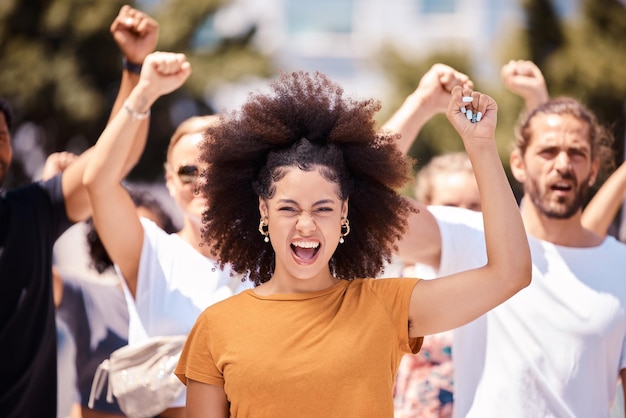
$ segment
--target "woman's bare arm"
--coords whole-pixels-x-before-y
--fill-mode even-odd
[[[191,379],[187,379],[186,412],[188,418],[203,418],[207,417],[216,418],[229,418],[229,406],[223,386],[211,385],[199,382]]]
[[[530,283],[532,270],[530,252],[526,234],[519,209],[507,178],[498,153],[494,137],[497,119],[497,104],[492,98],[484,94],[455,86],[446,115],[462,138],[473,167],[481,196],[488,263],[483,267],[462,272],[434,280],[423,280],[416,285],[412,295],[410,307],[411,337],[427,335],[458,327],[475,319],[506,300]],[[481,112],[482,119],[473,124],[459,109],[464,106],[474,113]],[[462,96],[472,96],[472,103],[462,102]]]

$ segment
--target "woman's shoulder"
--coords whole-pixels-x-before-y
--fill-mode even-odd
[[[201,314],[201,316],[206,317],[208,321],[214,319],[221,320],[225,318],[232,317],[231,315],[237,315],[238,312],[249,307],[254,299],[249,293],[254,291],[250,289],[247,289],[221,300],[207,307]]]
[[[411,291],[420,279],[416,278],[359,278],[361,279],[356,279],[349,282],[349,288],[356,289],[362,289],[370,291],[374,293],[402,293],[407,291]]]

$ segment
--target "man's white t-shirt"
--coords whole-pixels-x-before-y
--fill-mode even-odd
[[[611,405],[614,399],[619,371],[626,367],[626,272],[624,265],[626,246],[608,236],[600,246],[588,248],[563,247],[528,237],[533,261],[533,279],[530,285],[487,314],[487,345],[484,371],[467,417],[492,417],[505,415],[512,417],[609,417]]]
[[[452,354],[455,370],[454,417],[609,417],[609,409],[615,395],[619,371],[626,367],[626,270],[622,267],[626,254],[626,246],[609,236],[598,247],[584,248],[563,247],[529,237],[533,267],[533,277],[530,285],[479,319],[456,330]],[[473,216],[462,209],[450,208],[444,212],[432,211],[438,221],[442,238],[442,256],[441,275],[482,265],[485,260],[484,233],[477,225]]]

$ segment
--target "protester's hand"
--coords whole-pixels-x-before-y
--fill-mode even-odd
[[[121,51],[129,62],[135,64],[142,64],[147,56],[149,54],[155,50],[158,39],[158,24],[153,18],[142,12],[127,5],[121,8],[119,13],[111,25],[110,30]]]
[[[524,99],[527,110],[531,110],[536,106],[549,99],[548,91],[545,80],[541,71],[532,61],[524,60],[511,60],[501,68],[501,77],[505,86],[512,92]]]
[[[435,64],[430,69],[421,79],[415,92],[422,97],[424,110],[429,111],[433,114],[445,112],[450,101],[450,93],[454,87],[459,86],[470,89],[474,87],[473,83],[468,75],[464,74],[445,64]]]
[[[140,76],[140,84],[147,88],[157,96],[161,96],[169,93],[175,90],[184,83],[191,73],[191,65],[187,60],[185,55],[180,53],[160,52],[153,52],[147,56],[144,62]]]
[[[457,131],[467,145],[469,141],[474,141],[489,140],[493,141],[497,122],[497,104],[494,99],[487,95],[458,86],[453,88],[450,101],[446,113],[448,119]]]
[[[50,154],[46,160],[42,172],[41,176],[42,180],[46,180],[52,178],[57,174],[65,170],[78,156],[70,152],[56,152]]]

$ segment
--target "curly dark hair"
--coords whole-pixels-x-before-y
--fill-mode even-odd
[[[413,210],[410,202],[396,191],[410,179],[409,160],[395,147],[396,135],[376,133],[374,115],[380,108],[379,102],[373,99],[359,100],[344,97],[342,88],[320,73],[282,73],[270,86],[270,92],[251,94],[240,110],[222,116],[219,124],[207,128],[201,151],[201,159],[208,164],[202,188],[211,203],[203,214],[203,240],[210,245],[221,266],[229,262],[235,272],[246,275],[257,285],[270,280],[275,266],[275,256],[272,246],[264,243],[257,229],[259,222],[259,196],[270,198],[274,184],[284,173],[284,168],[295,166],[307,171],[322,165],[321,174],[338,184],[342,200],[349,197],[350,236],[338,247],[330,261],[331,272],[338,278],[350,280],[359,277],[376,277],[397,247],[396,242],[405,231],[409,213]]]

